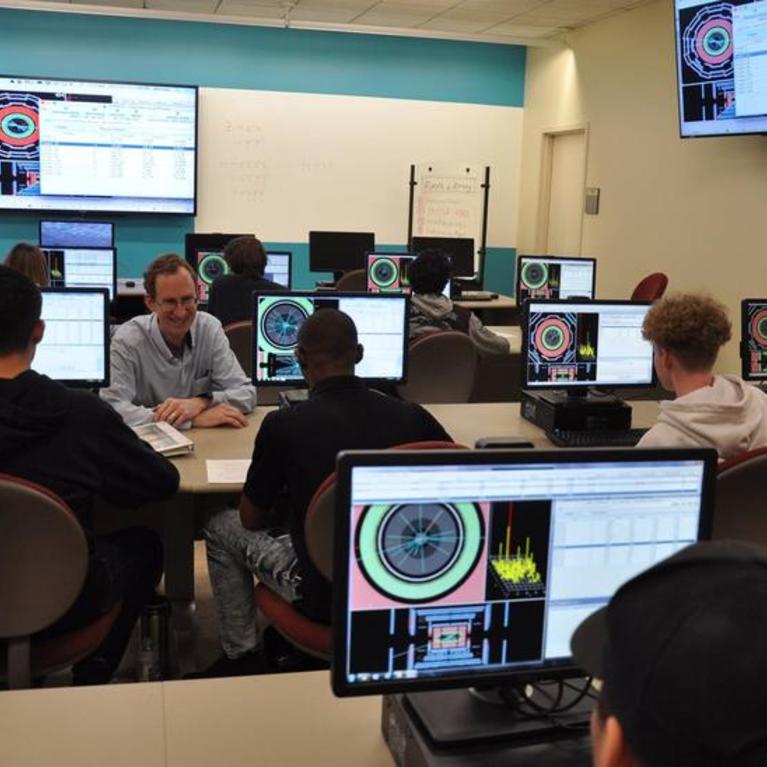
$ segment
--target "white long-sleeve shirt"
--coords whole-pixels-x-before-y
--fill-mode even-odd
[[[256,405],[256,392],[236,358],[219,321],[205,312],[198,312],[190,330],[180,358],[173,354],[162,337],[155,314],[136,317],[120,326],[111,341],[110,360],[110,387],[101,390],[101,397],[116,409],[130,427],[152,422],[153,407],[170,397],[185,398],[210,394],[213,404],[227,403],[246,413],[251,412]]]

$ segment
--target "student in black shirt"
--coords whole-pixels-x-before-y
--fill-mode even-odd
[[[263,277],[267,262],[267,256],[262,244],[257,238],[249,236],[241,236],[230,241],[225,247],[223,255],[232,273],[217,278],[210,287],[208,302],[208,312],[219,319],[224,326],[239,321],[250,320],[252,316],[252,292],[257,291],[271,291],[281,289],[285,287]]]
[[[308,557],[303,528],[307,507],[318,485],[334,471],[337,453],[346,449],[381,449],[413,441],[432,440],[450,441],[449,435],[427,411],[416,404],[399,401],[367,388],[353,373],[355,364],[362,359],[363,349],[357,342],[357,331],[350,316],[333,309],[321,309],[306,320],[299,331],[296,355],[310,389],[309,401],[270,413],[265,419],[256,438],[252,461],[238,510],[228,510],[210,518],[205,530],[209,570],[219,613],[223,648],[226,656],[207,671],[210,675],[248,673],[257,668],[260,642],[253,593],[253,574],[289,601],[299,600],[298,609],[316,621],[330,623],[330,584],[317,572]]]
[[[0,265],[0,471],[40,484],[60,496],[70,507],[83,526],[89,540],[90,560],[84,588],[69,612],[43,632],[47,637],[89,624],[121,599],[122,608],[112,630],[94,654],[74,666],[74,684],[95,684],[109,682],[118,665],[140,610],[151,599],[162,572],[162,546],[154,533],[144,528],[132,528],[102,537],[93,536],[91,520],[94,499],[99,496],[117,507],[130,508],[172,496],[178,487],[178,472],[168,461],[136,437],[111,407],[89,392],[71,390],[30,369],[36,348],[44,333],[40,291],[26,276]],[[20,540],[19,545],[29,546],[34,543]]]

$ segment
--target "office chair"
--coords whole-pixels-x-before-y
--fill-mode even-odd
[[[243,321],[239,321],[228,324],[223,329],[229,341],[232,350],[246,375],[251,379],[252,373],[252,322],[248,320]]]
[[[339,292],[364,292],[367,288],[367,271],[364,269],[358,269],[349,271],[343,274],[336,284],[335,290]]]
[[[419,336],[410,343],[408,350],[408,382],[397,387],[397,391],[403,399],[419,403],[468,403],[474,384],[479,358],[473,343],[467,334],[456,331],[437,331]]]
[[[634,289],[631,296],[631,301],[654,301],[662,297],[666,290],[668,283],[668,277],[663,273],[653,273],[648,275],[640,281]]]
[[[723,461],[718,465],[712,539],[721,539],[725,538],[749,541],[767,546],[767,515],[765,511],[764,491],[767,474],[767,447],[762,447],[738,455]]]
[[[121,602],[88,626],[53,637],[35,638],[34,634],[48,627],[65,614],[80,593],[88,567],[88,547],[85,535],[77,519],[63,500],[42,486],[5,474],[0,474],[0,584],[0,656],[0,678],[6,676],[10,689],[29,688],[32,679],[69,666],[93,652],[102,642],[114,623],[121,607]]]
[[[332,648],[331,627],[309,619],[296,610],[292,605],[260,582],[255,588],[255,597],[257,606],[278,632],[292,644],[307,655],[324,660],[330,660]],[[305,538],[308,552],[313,563],[322,576],[332,583],[335,517],[335,491],[336,477],[334,472],[326,478],[316,490],[308,507],[304,525]],[[441,441],[423,441],[398,445],[389,449],[402,450],[468,449],[465,445]]]

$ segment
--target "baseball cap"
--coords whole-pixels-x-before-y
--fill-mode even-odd
[[[603,680],[602,703],[607,714],[616,717],[634,754],[648,764],[741,765],[767,765],[767,550],[745,542],[717,541],[691,545],[633,578],[618,589],[607,606],[583,621],[574,633],[570,644],[576,662],[589,674]]]

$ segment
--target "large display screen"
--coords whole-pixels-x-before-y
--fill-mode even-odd
[[[355,369],[355,374],[368,380],[399,384],[406,380],[406,354],[409,299],[406,295],[386,294],[289,293],[272,291],[254,294],[254,315],[253,380],[256,385],[271,384],[302,383],[303,375],[294,353],[297,343],[299,330],[305,319],[319,309],[333,308],[348,314],[355,323],[359,342],[364,348],[364,357]]]
[[[197,87],[0,76],[0,209],[195,214],[196,206]]]
[[[517,451],[349,452],[339,456],[335,543],[333,684],[336,694],[362,694],[444,686],[468,686],[488,681],[486,677],[524,673],[542,678],[574,665],[568,642],[579,622],[606,604],[617,588],[640,572],[710,533],[711,485],[717,457],[713,450],[646,451]]]
[[[681,136],[688,137],[767,132],[767,8],[767,3],[756,0],[734,0],[707,2],[696,0],[675,0],[677,68]]]
[[[645,316],[650,307],[650,302],[606,301],[585,302],[567,301],[531,301],[525,305],[523,343],[524,376],[523,385],[525,389],[546,388],[553,389],[582,388],[591,386],[637,387],[654,385],[653,346],[642,336],[642,327]]]

